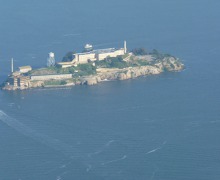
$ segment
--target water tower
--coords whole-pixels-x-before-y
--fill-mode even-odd
[[[50,67],[54,66],[55,64],[55,54],[52,52],[51,51],[48,55],[47,62],[47,66]]]

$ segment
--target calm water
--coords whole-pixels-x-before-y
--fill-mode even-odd
[[[177,1],[171,0],[140,0],[136,1],[114,0],[105,1],[97,0],[90,1],[68,0],[48,0],[44,2],[23,0],[17,1],[11,0],[0,4],[0,82],[5,79],[10,70],[10,58],[14,57],[16,67],[23,65],[42,66],[46,64],[47,53],[51,51],[55,52],[56,60],[60,60],[65,53],[70,50],[79,51],[85,43],[92,43],[96,48],[115,47],[121,47],[125,38],[130,49],[137,47],[155,48],[175,55],[184,61],[186,68],[182,73],[167,73],[157,76],[143,77],[135,80],[106,82],[95,86],[80,86],[64,89],[40,89],[11,92],[0,91],[0,180],[70,180],[74,179],[138,180],[216,180],[220,179],[220,74],[220,33],[219,14],[220,4],[219,0],[197,0],[189,1],[181,0]]]

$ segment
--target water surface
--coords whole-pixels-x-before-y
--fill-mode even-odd
[[[10,92],[0,91],[0,179],[9,180],[49,179],[53,180],[86,179],[141,179],[182,180],[191,179],[218,180],[220,176],[220,144],[218,138],[220,134],[220,113],[219,76],[220,24],[218,23],[220,2],[216,0],[211,2],[204,0],[185,1],[161,0],[118,1],[114,0],[106,1],[97,0],[91,1],[49,0],[45,2],[22,0],[18,2],[13,0],[2,3],[0,10],[0,21],[1,25],[0,42],[0,77],[1,83],[10,71],[10,58],[14,57],[16,67],[23,65],[31,65],[36,68],[46,65],[47,53],[51,51],[55,52],[56,60],[60,60],[67,51],[71,50],[80,51],[85,43],[93,43],[95,48],[122,47],[125,39],[130,49],[137,47],[155,48],[168,53],[173,54],[182,59],[187,68],[181,73],[167,73],[156,76],[151,76],[125,81],[115,81],[103,83],[93,86],[77,86],[72,88],[56,89],[39,89]]]

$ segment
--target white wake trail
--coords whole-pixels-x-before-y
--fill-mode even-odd
[[[0,120],[7,125],[25,136],[29,137],[38,142],[54,149],[61,152],[72,159],[73,158],[81,158],[82,156],[82,154],[75,148],[65,143],[64,143],[57,139],[52,138],[44,134],[42,134],[32,129],[26,125],[15,119],[9,116],[1,110],[0,111]]]
[[[161,149],[160,147],[158,148],[157,148],[147,152],[146,154],[154,153],[155,152]]]
[[[115,140],[111,140],[109,141],[99,150],[88,154],[88,157],[92,157],[92,156],[100,154],[106,149],[113,143],[115,142]]]
[[[52,138],[47,135],[40,133],[35,130],[24,124],[18,120],[9,116],[4,112],[0,109],[0,121],[7,125],[19,133],[40,143],[44,145],[65,155],[70,160],[67,164],[63,164],[59,167],[57,168],[66,169],[70,164],[75,163],[81,164],[86,167],[85,168],[85,172],[90,172],[94,166],[94,162],[91,162],[91,160],[88,156],[87,154],[83,152],[79,149],[62,142],[60,140]],[[124,159],[128,156],[124,155],[122,158],[113,160],[108,162],[102,163],[102,165],[104,165],[119,161]],[[115,141],[113,139],[105,144],[105,148],[106,148]],[[103,151],[98,151],[94,153],[92,153],[89,155],[90,156],[101,153]],[[50,171],[46,173],[50,173],[52,171]]]
[[[126,159],[127,157],[125,154],[124,156],[118,159],[113,160],[106,162],[104,162],[100,165],[103,165],[104,167],[104,165],[116,162]]]
[[[149,154],[153,153],[163,148],[163,146],[167,144],[167,141],[165,140],[160,147],[154,149],[149,151],[146,153],[145,152],[146,155]]]

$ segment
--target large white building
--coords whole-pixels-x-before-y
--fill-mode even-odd
[[[90,61],[103,60],[107,58],[108,57],[116,57],[120,55],[125,55],[127,52],[126,41],[124,41],[124,47],[119,49],[114,48],[100,49],[94,50],[87,52],[73,54],[73,60],[70,62],[61,62],[57,64],[59,64],[63,67],[69,67],[73,65],[74,64],[84,64],[89,62]]]

